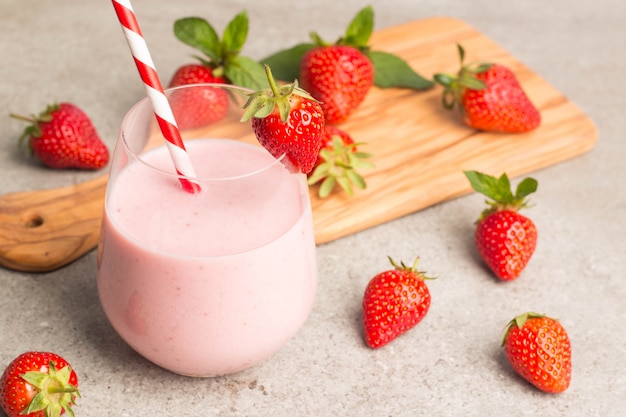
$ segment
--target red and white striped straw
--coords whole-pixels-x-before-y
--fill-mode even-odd
[[[129,0],[112,0],[112,2],[141,78],[145,86],[147,94],[151,102],[159,127],[165,139],[177,173],[185,177],[180,180],[184,190],[195,193],[201,189],[197,183],[186,178],[195,177],[195,173],[188,154],[185,148],[176,122],[153,62],[146,43],[144,39],[131,4]]]

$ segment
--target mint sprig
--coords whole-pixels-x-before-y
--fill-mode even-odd
[[[256,61],[240,54],[247,39],[249,26],[249,21],[246,11],[241,11],[225,27],[221,40],[215,28],[205,19],[200,17],[187,17],[176,20],[174,24],[174,35],[183,43],[201,52],[204,56],[192,55],[203,64],[213,69],[214,74],[224,76],[230,83],[257,90],[266,86],[266,78],[263,65]]]
[[[486,202],[488,206],[481,214],[479,220],[496,211],[501,210],[511,210],[516,211],[529,206],[527,197],[538,189],[538,181],[531,177],[524,178],[517,186],[513,194],[510,180],[505,172],[499,177],[492,176],[481,172],[468,170],[463,172],[475,191],[482,194],[488,198]]]

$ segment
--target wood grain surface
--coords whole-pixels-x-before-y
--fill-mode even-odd
[[[460,66],[456,44],[462,44],[466,52],[466,62],[496,62],[509,66],[516,74],[522,86],[542,114],[542,125],[535,131],[523,134],[498,134],[475,131],[461,124],[456,113],[443,109],[441,102],[442,86],[424,92],[396,89],[373,89],[359,109],[342,126],[358,142],[366,142],[360,149],[373,154],[374,169],[362,171],[369,187],[356,193],[354,198],[338,191],[323,201],[313,196],[312,201],[317,243],[324,243],[391,220],[472,191],[462,171],[477,170],[495,175],[505,172],[511,177],[519,176],[579,155],[592,148],[597,139],[597,131],[593,122],[561,93],[491,40],[464,22],[444,17],[417,21],[383,30],[374,34],[371,41],[372,49],[393,53],[403,58],[419,73],[428,78],[438,72],[456,72]]]
[[[456,72],[460,66],[456,44],[461,43],[466,51],[466,61],[496,62],[509,66],[517,75],[521,84],[542,114],[542,125],[532,133],[511,135],[478,132],[461,124],[457,114],[443,109],[441,103],[442,87],[420,92],[403,89],[372,89],[361,106],[341,127],[350,133],[357,142],[365,142],[361,150],[373,154],[374,168],[362,171],[368,186],[351,197],[338,190],[325,199],[318,199],[316,186],[311,188],[311,193],[316,241],[322,244],[389,221],[472,191],[462,171],[470,169],[498,175],[506,171],[511,178],[578,156],[592,148],[598,138],[595,125],[585,114],[558,91],[492,41],[462,21],[443,17],[416,21],[376,32],[371,40],[372,49],[393,53],[403,58],[418,72],[427,78],[438,72]],[[0,265],[17,270],[41,272],[60,268],[95,248],[98,240],[107,175],[84,183],[58,189],[8,194],[0,197]]]

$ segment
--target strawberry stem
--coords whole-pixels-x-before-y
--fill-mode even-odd
[[[30,117],[22,115],[11,113],[10,112],[9,116],[15,119],[31,123],[35,123],[37,121],[32,117]]]
[[[433,280],[437,277],[430,277],[426,276],[424,271],[420,271],[416,268],[420,258],[417,256],[412,266],[408,266],[402,261],[398,264],[388,255],[388,259],[393,267],[397,270],[401,271],[405,271],[414,273],[422,280]]]
[[[268,83],[270,87],[270,91],[264,90],[258,90],[250,94],[246,103],[242,106],[246,110],[240,120],[242,122],[250,121],[253,117],[260,118],[264,118],[270,115],[274,110],[277,106],[282,123],[286,123],[290,110],[290,102],[289,98],[293,94],[303,97],[312,101],[317,101],[307,92],[299,88],[297,80],[290,84],[283,85],[282,87],[277,84],[273,76],[269,65],[265,65],[264,67]]]
[[[264,66],[264,67],[268,82],[270,86],[270,88],[272,92],[275,97],[279,97],[281,94],[280,90],[277,84],[276,83],[271,71],[271,68],[267,65]]]

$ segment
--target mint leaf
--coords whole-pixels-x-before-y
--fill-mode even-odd
[[[228,65],[224,68],[226,78],[233,84],[248,88],[254,90],[264,89],[268,87],[267,79],[264,68],[262,65],[250,58],[238,56],[230,60]]]
[[[222,40],[223,46],[228,53],[235,53],[240,51],[244,45],[248,34],[249,24],[249,20],[245,11],[243,11],[238,14],[230,21],[225,29]]]
[[[423,90],[431,88],[434,84],[432,81],[426,79],[413,70],[406,62],[397,56],[389,53],[377,51],[370,51],[368,55],[374,67],[374,84],[381,88],[399,87],[400,88],[410,88],[418,90]]]
[[[220,46],[219,37],[212,26],[205,19],[197,17],[189,17],[176,20],[174,24],[174,34],[180,41],[194,48],[199,50],[212,60],[218,63],[220,56],[219,52]]]
[[[513,201],[513,197],[510,190],[510,184],[507,176],[504,174],[499,178],[490,175],[475,171],[464,171],[464,172],[472,187],[476,191],[486,196],[496,202],[508,203]]]
[[[533,193],[537,190],[538,184],[537,180],[533,178],[529,177],[522,180],[517,186],[516,191],[515,198],[520,201],[524,200],[524,198]]]
[[[346,30],[345,36],[341,43],[359,48],[363,48],[368,46],[368,43],[374,28],[374,14],[372,6],[367,6],[358,12],[357,14],[350,23]]]
[[[270,67],[275,78],[285,81],[292,81],[299,78],[300,64],[304,54],[316,45],[309,43],[304,44],[299,44],[289,49],[278,52],[261,60],[261,65],[267,65]]]
[[[499,197],[493,199],[498,202],[509,203],[514,203],[514,197],[511,191],[510,181],[506,173],[504,173],[497,179],[497,189],[493,191],[495,196]]]

